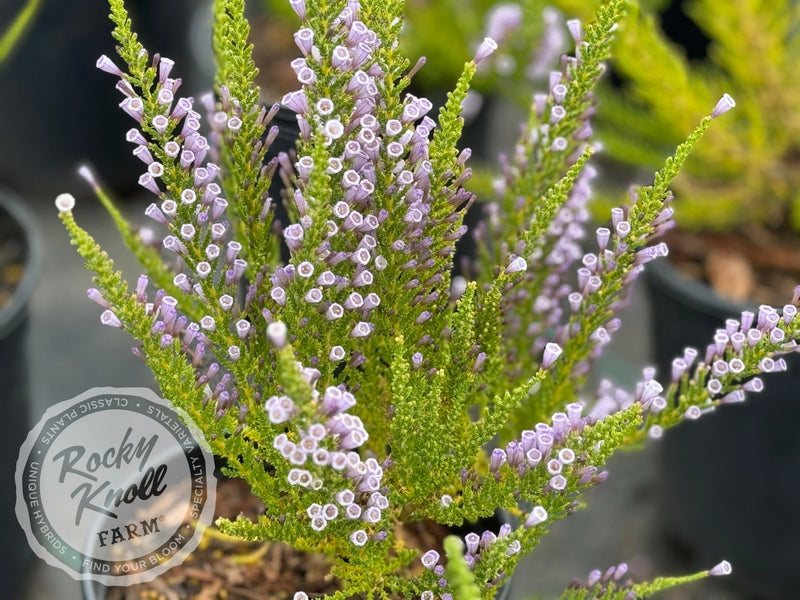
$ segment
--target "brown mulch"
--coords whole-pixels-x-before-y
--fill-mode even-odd
[[[311,594],[330,594],[340,588],[338,582],[329,575],[329,565],[324,556],[298,552],[285,545],[276,543],[251,543],[218,539],[207,535],[199,547],[182,563],[153,581],[128,587],[109,588],[107,600],[288,600],[298,589]],[[241,513],[253,520],[264,510],[260,500],[252,495],[244,480],[223,479],[218,482],[215,515],[233,519]],[[253,559],[243,563],[244,556]]]
[[[288,600],[299,589],[313,596],[333,593],[341,588],[339,582],[329,575],[330,565],[323,555],[298,552],[283,544],[221,540],[207,535],[199,547],[184,562],[152,581],[127,587],[113,587],[108,589],[107,600]],[[218,483],[215,516],[235,519],[240,513],[255,521],[264,509],[262,502],[250,492],[248,485],[241,479],[220,479]],[[395,531],[399,544],[421,550],[436,549],[443,555],[443,539],[450,532],[446,527],[431,521],[407,523]],[[418,575],[423,567],[416,560],[410,567],[409,575]],[[244,556],[254,559],[244,564],[240,561]],[[494,522],[491,527],[496,531],[498,526]]]
[[[670,260],[688,277],[708,283],[719,295],[734,301],[762,303],[781,306],[788,302],[796,285],[800,284],[800,236],[776,233],[753,225],[736,234],[687,233],[676,230],[667,233],[666,241],[670,249]]]

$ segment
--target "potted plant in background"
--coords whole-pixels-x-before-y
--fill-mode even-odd
[[[642,10],[626,20],[615,48],[613,66],[622,83],[619,89],[601,89],[596,128],[611,158],[638,169],[649,169],[692,124],[690,115],[724,89],[738,101],[735,114],[708,133],[674,184],[679,227],[667,234],[672,256],[648,271],[653,320],[653,349],[660,373],[669,374],[672,358],[686,345],[698,345],[718,331],[721,322],[746,310],[758,314],[758,304],[770,303],[793,288],[800,275],[800,171],[798,161],[800,135],[798,70],[800,13],[795,2],[754,3],[693,0],[681,5],[708,40],[707,57],[689,61],[686,49],[671,41],[660,27],[655,11]],[[776,376],[769,389],[769,402],[747,404],[715,415],[705,427],[683,426],[667,437],[663,444],[665,529],[691,563],[701,562],[725,547],[739,567],[732,580],[770,598],[791,597],[798,581],[793,557],[800,526],[794,510],[800,486],[788,481],[778,488],[765,489],[761,481],[800,469],[800,407],[797,395],[800,361],[788,359],[789,371]],[[705,503],[683,503],[686,489],[695,490]]]
[[[763,307],[758,323],[739,323],[743,333],[767,332],[751,345],[719,344],[709,357],[684,355],[683,369],[663,388],[648,369],[633,393],[607,395],[586,407],[578,397],[593,362],[620,324],[614,315],[643,265],[667,252],[656,238],[671,226],[670,183],[705,130],[732,105],[726,95],[656,174],[653,185],[637,188],[629,205],[612,213],[613,227],[596,230],[596,251],[578,251],[589,194],[591,148],[580,134],[593,111],[592,87],[601,74],[624,4],[613,0],[600,7],[596,21],[577,33],[578,52],[563,61],[560,83],[533,110],[487,214],[483,249],[463,275],[452,276],[454,246],[465,233],[464,210],[475,198],[461,186],[470,176],[468,151],[455,147],[464,123],[458,114],[478,64],[497,46],[490,38],[481,43],[435,121],[428,100],[406,93],[411,63],[397,48],[403,2],[291,0],[301,25],[295,37],[303,58],[294,65],[302,88],[286,95],[282,103],[296,112],[300,135],[295,155],[282,155],[265,165],[262,160],[277,131],[270,123],[278,107],[261,107],[242,0],[216,0],[214,7],[215,93],[202,98],[211,133],[199,133],[201,117],[191,99],[176,94],[172,60],[149,56],[132,31],[122,0],[109,0],[124,70],[103,56],[97,66],[119,78],[124,110],[134,119],[128,137],[146,168],[138,182],[158,197],[144,212],[163,228],[158,247],[145,243],[115,211],[115,222],[146,270],[131,291],[109,258],[73,218],[74,197],[64,193],[56,199],[62,221],[98,286],[88,294],[103,308],[101,323],[127,331],[136,341],[134,352],[152,368],[164,396],[196,421],[216,454],[227,459],[227,474],[244,479],[264,506],[255,519],[218,520],[220,532],[249,540],[283,541],[300,551],[325,553],[342,588],[332,598],[368,595],[432,598],[491,598],[554,522],[575,512],[582,492],[608,477],[602,466],[610,455],[761,388],[757,375],[783,359],[800,338],[799,287],[782,313]],[[636,598],[691,579],[731,572],[724,562],[694,576],[634,584],[623,564],[570,585],[562,597]],[[500,508],[513,514],[514,523],[446,543],[447,556],[431,545],[409,548],[407,527],[454,526],[494,514]],[[272,226],[273,199],[268,190],[278,168],[290,187],[284,195],[291,223],[279,229]],[[718,360],[732,365],[724,374],[711,370]],[[288,248],[289,260],[281,260],[280,242]]]
[[[28,366],[25,347],[28,304],[40,269],[41,253],[36,225],[30,213],[8,188],[0,176],[0,386],[7,415],[0,451],[5,457],[14,455],[24,439],[24,433],[29,424]],[[29,553],[25,551],[25,537],[14,519],[14,463],[7,460],[0,469],[0,530],[3,542],[0,546],[0,565],[5,587],[12,596],[16,593]],[[0,69],[6,68],[13,51],[32,23],[39,6],[38,0],[30,0],[21,6],[0,37]]]

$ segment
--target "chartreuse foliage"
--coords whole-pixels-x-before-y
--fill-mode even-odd
[[[138,181],[158,199],[144,211],[161,229],[159,249],[130,226],[97,186],[98,195],[146,271],[131,291],[109,258],[74,220],[70,195],[57,200],[66,229],[98,285],[88,295],[104,307],[102,323],[125,330],[138,342],[133,351],[151,366],[164,395],[202,428],[215,453],[227,459],[227,474],[245,478],[266,507],[258,522],[220,520],[219,529],[247,540],[281,540],[300,550],[326,553],[343,589],[332,597],[489,598],[544,536],[550,523],[576,511],[583,491],[607,478],[602,466],[615,451],[759,388],[753,375],[783,367],[778,356],[800,335],[793,305],[751,317],[693,366],[696,355],[683,356],[667,391],[648,376],[620,406],[585,406],[577,397],[592,362],[619,324],[613,315],[643,264],[666,252],[653,242],[671,222],[669,185],[712,120],[706,117],[657,173],[653,184],[636,190],[628,207],[612,210],[612,229],[597,229],[597,253],[580,251],[591,177],[588,121],[594,110],[593,91],[625,7],[621,0],[604,3],[548,92],[534,98],[529,118],[497,184],[498,200],[484,199],[486,218],[475,233],[483,243],[479,257],[460,260],[463,270],[454,274],[455,244],[465,235],[464,214],[475,198],[462,185],[469,179],[468,152],[455,149],[464,123],[459,113],[477,66],[494,48],[490,40],[477,49],[435,120],[428,115],[433,103],[406,93],[414,61],[399,49],[403,2],[380,0],[291,0],[301,25],[295,37],[301,57],[292,63],[302,88],[282,98],[284,107],[295,112],[300,132],[296,152],[264,165],[265,152],[277,133],[271,122],[279,106],[261,107],[242,0],[215,0],[213,41],[218,67],[214,93],[201,98],[210,130],[201,134],[199,106],[179,95],[180,80],[172,77],[173,61],[149,55],[136,38],[122,0],[109,0],[122,69],[103,56],[97,66],[120,78],[121,106],[136,122],[127,136],[148,171]],[[403,524],[431,519],[448,526],[491,516],[500,509],[513,517],[502,529],[445,540],[445,552],[404,546]],[[607,597],[633,599],[685,580],[671,579],[635,586],[620,568],[565,591],[565,598],[583,598],[601,584]],[[269,186],[276,171],[287,184],[282,198],[270,198]],[[291,222],[274,222],[273,205],[285,202]]]
[[[11,22],[5,26],[3,31],[0,35],[0,66],[6,61],[32,24],[42,3],[41,0],[26,0]]]
[[[692,116],[725,91],[736,99],[737,111],[698,145],[693,156],[673,185],[680,203],[681,227],[688,230],[732,231],[750,223],[793,231],[800,231],[800,181],[795,159],[800,141],[800,122],[796,108],[799,103],[800,14],[797,4],[789,0],[773,2],[741,0],[719,3],[712,0],[694,0],[684,3],[684,10],[710,40],[706,58],[688,61],[685,50],[670,40],[659,27],[657,14],[644,9],[631,13],[615,50],[614,67],[626,81],[621,91],[603,90],[597,130],[611,156],[630,165],[650,167],[691,127]]]

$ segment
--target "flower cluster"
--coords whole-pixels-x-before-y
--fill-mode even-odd
[[[398,49],[402,2],[291,0],[301,25],[294,37],[301,56],[291,63],[301,87],[270,108],[260,106],[241,0],[214,1],[214,43],[219,69],[214,93],[201,97],[204,115],[194,110],[194,99],[179,96],[171,59],[148,54],[135,36],[121,0],[109,0],[124,70],[103,56],[97,66],[118,78],[122,109],[136,121],[126,136],[146,168],[139,183],[159,198],[144,210],[156,229],[135,231],[111,208],[122,234],[145,269],[131,292],[94,240],[73,220],[73,197],[64,194],[56,201],[71,238],[97,279],[87,296],[102,306],[101,323],[128,331],[137,342],[133,352],[151,367],[164,394],[198,423],[216,454],[227,459],[227,474],[245,478],[265,505],[259,520],[220,521],[222,531],[248,539],[269,539],[327,553],[347,595],[458,598],[463,580],[437,550],[404,548],[402,526],[429,518],[453,527],[504,511],[520,517],[489,531],[463,536],[463,574],[489,599],[554,522],[575,512],[581,492],[608,478],[603,466],[612,453],[764,386],[758,375],[786,368],[780,354],[796,349],[798,296],[780,312],[766,307],[726,323],[703,355],[689,349],[673,363],[672,383],[664,389],[650,369],[630,394],[604,381],[592,406],[578,398],[587,372],[621,323],[616,315],[632,282],[648,262],[667,253],[657,238],[674,224],[669,185],[701,134],[733,103],[725,98],[656,174],[653,185],[632,190],[628,202],[594,233],[596,249],[583,250],[591,183],[592,86],[600,76],[625,3],[610,0],[587,26],[567,23],[576,50],[550,75],[547,93],[534,95],[532,112],[496,183],[497,200],[482,205],[486,219],[476,230],[481,252],[455,269],[455,245],[465,234],[464,214],[476,198],[468,190],[470,151],[457,149],[470,79],[498,44],[488,37],[479,46],[436,119],[430,101],[404,91],[424,61],[413,64]],[[280,110],[293,112],[300,132],[295,151],[264,160],[279,131],[272,119]],[[578,586],[600,597],[623,579],[622,566]],[[279,176],[289,223],[277,223],[269,184]],[[678,582],[657,580],[652,591]]]

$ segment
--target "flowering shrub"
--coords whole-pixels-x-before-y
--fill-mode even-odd
[[[56,200],[61,218],[97,283],[88,296],[103,307],[102,323],[127,331],[138,342],[132,351],[150,365],[165,396],[200,425],[216,454],[226,458],[228,475],[245,478],[266,507],[258,522],[220,520],[220,530],[242,538],[280,540],[304,551],[326,552],[344,587],[335,597],[491,597],[520,559],[537,545],[551,523],[574,513],[580,493],[608,477],[602,466],[612,453],[762,388],[758,374],[785,368],[779,355],[794,348],[800,325],[795,317],[800,291],[781,312],[767,307],[724,325],[704,353],[689,349],[674,362],[665,388],[649,369],[631,395],[603,383],[596,401],[585,404],[577,397],[594,360],[621,324],[614,314],[644,264],[668,252],[656,238],[673,224],[668,185],[711,120],[733,105],[726,96],[657,174],[652,186],[636,189],[626,207],[612,210],[610,226],[597,229],[592,252],[580,251],[592,176],[587,124],[593,109],[592,91],[622,12],[622,0],[610,0],[584,30],[572,27],[577,49],[550,78],[550,90],[537,101],[497,183],[498,199],[485,204],[487,219],[476,231],[481,250],[453,276],[455,244],[467,233],[462,218],[475,197],[462,186],[470,177],[469,151],[455,149],[461,129],[460,107],[477,66],[497,45],[485,39],[435,121],[429,100],[402,93],[414,71],[396,46],[403,5],[399,0],[290,1],[302,24],[295,37],[302,57],[293,62],[301,88],[283,98],[283,105],[296,112],[300,131],[296,154],[264,163],[264,155],[278,131],[270,123],[279,106],[261,107],[241,0],[216,0],[213,39],[218,65],[215,94],[202,97],[199,106],[180,94],[171,59],[148,55],[133,33],[122,0],[109,1],[124,71],[104,56],[97,66],[117,76],[122,108],[135,122],[126,137],[147,169],[138,182],[158,198],[144,210],[162,233],[130,227],[84,169],[146,271],[130,291],[111,261],[72,217],[73,198],[66,193]],[[448,560],[434,550],[418,553],[397,541],[403,523],[430,519],[453,526],[493,515],[499,508],[512,514],[514,524],[448,542]],[[637,585],[626,579],[624,564],[572,585],[563,597],[636,598],[681,581],[731,570],[726,562],[695,576]],[[275,175],[285,179],[289,224],[274,223],[269,186]]]

